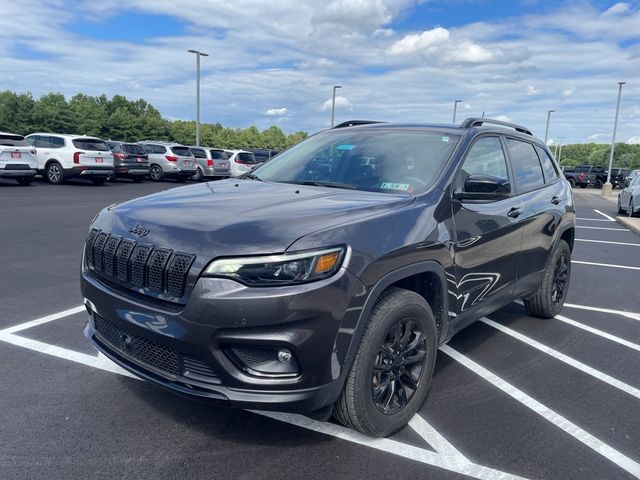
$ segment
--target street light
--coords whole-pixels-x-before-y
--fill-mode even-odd
[[[612,191],[612,186],[610,182],[612,166],[614,155],[615,147],[615,143],[618,121],[621,97],[622,86],[626,84],[626,82],[618,82],[619,87],[618,92],[614,125],[610,155],[608,170],[607,175],[607,179],[606,183],[602,186],[602,195],[605,196],[610,195]]]
[[[548,136],[550,117],[551,113],[555,112],[555,110],[548,110],[547,113],[547,117],[546,124],[544,142],[546,146],[547,143]]]
[[[331,127],[335,126],[334,125],[335,113],[335,108],[336,90],[342,88],[342,86],[338,85],[334,85],[336,86],[333,86],[332,105],[331,122]]]
[[[567,138],[568,137],[558,137],[559,141],[560,140],[559,144],[559,148],[557,160],[558,164],[560,164],[561,154],[562,152],[563,140]]]
[[[452,123],[455,124],[456,120],[457,105],[458,103],[462,103],[462,100],[455,100],[454,103],[453,115],[453,119]]]
[[[188,53],[196,54],[196,64],[197,68],[196,85],[196,146],[200,146],[200,56],[204,57],[209,56],[209,54],[201,51],[190,49]]]

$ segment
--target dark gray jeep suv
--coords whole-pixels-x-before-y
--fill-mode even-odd
[[[93,221],[85,245],[80,283],[90,317],[85,334],[100,351],[129,371],[179,393],[241,407],[294,411],[325,419],[332,413],[339,421],[369,435],[386,436],[403,427],[423,403],[429,387],[438,348],[463,327],[520,297],[532,316],[551,317],[559,312],[567,295],[576,218],[570,189],[546,146],[523,127],[487,119],[468,119],[459,126],[402,124],[356,121],[313,135],[242,178],[178,188],[104,208]]]

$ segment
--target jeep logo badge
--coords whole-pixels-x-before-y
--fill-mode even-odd
[[[150,230],[145,228],[144,228],[138,224],[137,224],[129,230],[130,233],[137,236],[143,237],[147,236],[150,232]]]

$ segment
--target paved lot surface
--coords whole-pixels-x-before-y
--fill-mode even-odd
[[[123,182],[97,187],[80,183],[57,187],[38,182],[27,189],[0,184],[0,366],[0,473],[1,478],[274,478],[351,479],[404,478],[439,479],[472,478],[611,479],[640,478],[640,237],[613,221],[615,205],[596,196],[575,192],[579,220],[569,303],[557,320],[530,319],[517,302],[462,331],[439,354],[434,380],[425,406],[409,427],[388,440],[372,440],[332,424],[315,422],[295,415],[253,413],[239,410],[213,408],[173,395],[127,375],[93,351],[82,335],[85,318],[81,304],[78,277],[81,248],[88,224],[100,208],[125,199],[177,186],[173,183],[135,185]]]

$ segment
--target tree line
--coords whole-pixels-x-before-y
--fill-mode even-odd
[[[611,145],[590,143],[588,144],[570,144],[562,147],[561,154],[556,156],[560,156],[560,164],[566,166],[572,166],[584,164],[608,166],[610,157]],[[640,144],[636,144],[616,143],[614,152],[613,167],[636,169],[640,168]],[[554,146],[551,150],[554,151]]]
[[[95,96],[76,94],[68,100],[61,93],[50,93],[35,99],[31,93],[18,93],[4,90],[0,95],[0,130],[25,135],[38,131],[95,136],[100,138],[132,142],[147,139],[173,141],[187,145],[195,145],[195,121],[165,120],[154,106],[142,99],[130,100],[117,94],[110,99],[105,95]],[[244,129],[225,128],[219,123],[212,124],[204,123],[201,127],[201,144],[229,149],[250,148],[260,148],[281,150],[299,142],[308,136],[306,132],[300,131],[287,135],[276,125],[261,131],[254,126]]]

